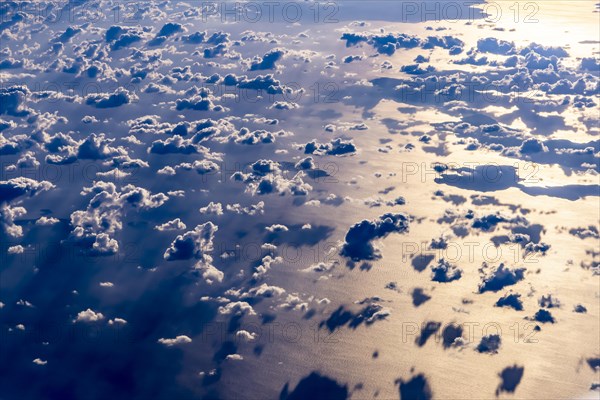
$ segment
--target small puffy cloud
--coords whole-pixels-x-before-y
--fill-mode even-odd
[[[308,157],[302,159],[295,164],[295,168],[301,170],[311,170],[316,168],[315,161],[314,163],[313,157]]]
[[[108,234],[104,233],[100,233],[94,237],[95,239],[92,245],[91,252],[97,255],[111,255],[117,253],[119,248],[117,240],[111,238]]]
[[[380,258],[381,256],[372,244],[372,240],[383,238],[389,234],[394,232],[399,233],[404,233],[408,231],[409,225],[409,217],[404,214],[400,213],[395,214],[391,213],[387,213],[374,220],[364,220],[352,226],[347,233],[345,237],[345,242],[341,250],[340,254],[350,258],[355,261],[364,260],[371,260]]]
[[[523,311],[523,304],[521,300],[521,295],[517,293],[509,293],[499,299],[495,304],[496,307],[509,307],[514,309],[518,311]]]
[[[481,52],[485,52],[494,54],[505,55],[510,55],[515,54],[516,51],[514,43],[491,37],[479,39],[477,43],[477,50]]]
[[[329,262],[320,262],[313,264],[306,268],[300,271],[305,272],[312,272],[319,273],[328,272],[334,269],[338,263],[337,261],[333,261]]]
[[[539,140],[535,138],[530,138],[523,141],[519,149],[521,154],[530,154],[534,153],[547,152],[548,148],[544,144],[544,143]]]
[[[277,232],[286,232],[290,230],[287,227],[287,226],[280,224],[273,224],[273,225],[265,227],[265,228],[267,231],[272,233]]]
[[[59,219],[52,217],[48,217],[42,216],[36,221],[36,225],[43,226],[48,226],[53,225],[59,222]]]
[[[276,62],[280,60],[284,56],[284,51],[276,49],[267,53],[260,59],[253,61],[250,67],[251,72],[252,71],[265,70],[270,69],[274,69],[276,65]]]
[[[277,286],[271,286],[264,283],[262,285],[253,288],[248,291],[248,295],[255,297],[263,297],[267,298],[284,295],[286,291],[282,288]]]
[[[444,259],[440,259],[437,265],[431,266],[432,272],[432,281],[438,282],[445,283],[460,279],[463,271],[458,267],[450,263]]]
[[[248,342],[254,341],[257,337],[257,334],[244,330],[238,330],[235,335],[238,339],[243,341]]]
[[[203,175],[210,174],[215,172],[219,170],[219,165],[214,162],[210,160],[196,160],[192,163],[181,163],[174,168],[178,169],[182,169],[188,171],[195,170],[198,174]]]
[[[244,315],[256,315],[256,313],[250,304],[246,302],[242,301],[235,302],[231,302],[223,306],[219,307],[218,312],[223,315],[235,315],[239,316]]]
[[[341,138],[331,140],[329,143],[319,143],[314,140],[308,143],[304,147],[304,154],[329,155],[333,155],[337,156],[356,153],[357,149],[352,140],[345,140]]]
[[[111,93],[98,93],[90,94],[86,97],[85,104],[98,108],[113,108],[117,107],[137,101],[138,97],[133,93],[123,88],[118,88],[115,92]]]
[[[261,259],[261,264],[255,267],[255,271],[252,275],[254,279],[258,279],[267,273],[271,268],[273,264],[280,263],[283,261],[282,257],[272,257],[271,255],[267,255]]]
[[[170,231],[181,230],[186,229],[186,225],[179,219],[181,218],[176,218],[176,219],[169,221],[159,225],[155,226],[154,230],[155,229],[159,231]]]
[[[87,310],[79,312],[74,322],[97,322],[104,319],[104,315],[100,312],[96,312],[88,308]]]
[[[497,353],[499,348],[501,344],[501,339],[500,335],[496,334],[489,334],[491,335],[484,336],[476,348],[477,351],[481,353],[490,353],[494,354]]]
[[[283,110],[291,110],[296,109],[300,107],[297,103],[284,101],[276,101],[269,107],[270,109]]]
[[[312,188],[312,187],[302,179],[307,175],[301,170],[289,180],[287,176],[282,169],[281,165],[277,162],[270,160],[261,159],[250,165],[250,170],[246,173],[238,171],[231,175],[232,180],[246,183],[247,186],[246,191],[256,195],[266,195],[276,193],[280,195],[291,194],[295,196],[306,196]]]
[[[174,338],[159,338],[157,342],[166,346],[167,347],[171,347],[177,345],[185,344],[193,342],[191,338],[185,335],[180,335]]]
[[[206,35],[206,32],[195,32],[189,35],[183,35],[181,38],[182,41],[187,44],[198,44],[202,43],[205,39]]]
[[[264,214],[264,203],[265,202],[261,201],[256,204],[247,207],[243,207],[238,203],[226,205],[226,210],[238,214],[250,215],[251,216],[259,214]]]
[[[8,247],[7,252],[9,254],[22,254],[24,251],[24,247],[20,245],[14,245],[16,246],[12,246]]]
[[[198,153],[198,146],[189,139],[185,139],[179,135],[175,135],[171,137],[164,140],[157,140],[152,143],[148,150],[150,153],[159,154],[189,154]]]
[[[497,292],[507,286],[513,285],[522,280],[526,270],[525,268],[511,268],[502,263],[495,267],[489,267],[485,262],[480,270],[482,274],[482,281],[479,285],[479,293],[483,293],[489,291]]]
[[[8,235],[16,238],[23,236],[23,230],[21,226],[15,223],[16,219],[26,215],[27,212],[25,208],[21,207],[11,207],[5,204],[0,203],[0,225],[6,233]]]
[[[158,170],[157,169],[157,174],[162,175],[166,175],[171,176],[176,175],[176,171],[173,167],[169,166],[166,166],[162,168]]]
[[[215,215],[223,215],[223,208],[221,203],[216,203],[211,201],[208,205],[199,209],[200,214]]]
[[[200,259],[204,257],[204,252],[208,252],[212,251],[213,241],[215,233],[219,228],[211,222],[207,222],[196,226],[193,231],[189,231],[182,235],[180,235],[174,240],[169,248],[164,252],[164,259],[168,261],[183,260],[194,258]]]
[[[600,235],[599,231],[597,227],[593,225],[589,225],[588,227],[583,227],[573,228],[569,230],[569,234],[580,238],[581,239],[591,238],[596,239],[600,239]]]
[[[560,300],[550,294],[548,295],[542,295],[538,302],[541,307],[548,308],[560,308],[561,304]]]

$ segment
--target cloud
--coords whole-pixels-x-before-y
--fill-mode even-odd
[[[432,271],[432,275],[431,279],[432,281],[445,283],[460,279],[462,275],[463,271],[458,267],[449,263],[446,259],[440,259],[437,265],[434,265],[431,267]]]
[[[81,159],[102,160],[114,157],[128,155],[125,149],[121,147],[111,147],[108,145],[116,139],[107,139],[104,134],[97,135],[94,132],[78,145],[76,152],[76,158]]]
[[[523,304],[521,300],[521,295],[517,293],[507,293],[496,302],[495,305],[497,307],[510,307],[518,311],[523,311]]]
[[[18,177],[4,181],[0,181],[0,226],[9,236],[16,237],[21,237],[23,234],[23,228],[15,223],[16,219],[25,215],[27,211],[24,207],[16,206],[12,206],[12,202],[19,201],[23,198],[30,198],[40,193],[53,189],[55,185],[48,181],[37,181],[30,178],[22,177]]]
[[[523,141],[519,149],[522,154],[527,154],[543,152],[547,152],[548,148],[544,144],[544,143],[539,140],[535,138],[530,138]]]
[[[179,135],[175,135],[171,137],[164,140],[157,140],[153,142],[149,149],[149,153],[160,154],[191,154],[199,152],[197,145],[193,141],[189,139],[185,139]]]
[[[269,232],[273,233],[274,232],[286,232],[290,230],[287,227],[287,226],[280,224],[273,224],[273,225],[265,227],[265,229]]]
[[[368,326],[373,324],[378,321],[385,320],[391,314],[391,310],[379,303],[381,299],[377,297],[367,298],[361,301],[355,303],[363,307],[354,312],[348,309],[344,306],[341,306],[332,313],[327,320],[322,321],[319,325],[319,327],[326,327],[330,332],[334,332],[337,329],[347,325],[350,329],[355,329],[364,324]]]
[[[159,37],[166,37],[171,36],[176,33],[181,32],[183,31],[183,27],[181,24],[177,23],[173,23],[169,22],[170,23],[165,24],[157,34],[156,36]]]
[[[276,62],[280,60],[283,56],[285,54],[283,50],[276,49],[270,51],[263,56],[262,59],[258,59],[253,61],[250,67],[250,71],[266,70],[270,69],[274,69],[276,66]]]
[[[203,259],[206,253],[213,251],[213,245],[214,235],[219,228],[211,222],[206,222],[206,223],[198,225],[193,230],[177,236],[170,246],[165,252],[163,258],[168,261],[195,259]]]
[[[187,91],[186,93],[192,97],[185,99],[177,99],[175,109],[179,111],[185,110],[204,111],[210,111],[221,112],[226,110],[223,106],[214,104],[217,99],[208,88],[195,88]]]
[[[227,136],[221,138],[217,138],[214,140],[221,142],[229,141],[238,144],[248,145],[269,144],[275,143],[276,139],[280,137],[293,136],[291,132],[280,130],[276,132],[272,132],[262,129],[252,131],[246,127],[242,127],[238,132],[234,132]]]
[[[20,197],[32,197],[42,192],[47,191],[55,187],[55,185],[48,181],[38,181],[30,178],[22,177],[16,177],[18,178],[13,178],[6,181],[0,181],[0,204],[5,203],[9,203]]]
[[[216,203],[211,201],[207,206],[199,208],[199,212],[202,214],[211,215],[217,215],[215,216],[223,215],[223,208],[221,203]]]
[[[226,210],[237,214],[250,215],[250,216],[264,214],[264,203],[265,202],[261,201],[257,203],[246,207],[242,207],[239,203],[231,204],[226,204]]]
[[[477,50],[490,53],[502,55],[510,55],[515,54],[516,51],[514,43],[491,37],[486,38],[482,38],[477,41]]]
[[[261,159],[251,164],[248,173],[238,171],[231,175],[232,181],[240,181],[247,184],[246,191],[255,195],[265,195],[275,193],[280,195],[291,194],[295,196],[306,196],[312,188],[309,184],[305,183],[303,179],[306,175],[303,171],[299,171],[290,180],[285,176],[280,164],[271,160]]]
[[[533,317],[532,320],[543,323],[555,323],[556,321],[555,319],[549,311],[544,309],[539,309]]]
[[[411,293],[413,305],[416,307],[418,307],[426,302],[432,298],[432,297],[425,293],[423,289],[421,288],[414,288]]]
[[[589,225],[588,227],[583,227],[573,228],[569,230],[569,233],[574,236],[581,238],[579,239],[584,239],[589,238],[598,239],[600,238],[600,234],[597,227],[593,225]]]
[[[304,154],[329,155],[336,155],[336,156],[356,153],[357,149],[352,140],[344,140],[340,138],[333,139],[328,143],[318,143],[314,140],[308,143],[304,147]]]
[[[137,101],[138,97],[134,93],[127,90],[121,87],[116,90],[112,93],[104,93],[90,94],[86,96],[85,102],[86,104],[100,109],[109,108],[114,108]]]
[[[381,258],[381,256],[371,243],[373,240],[383,238],[392,232],[403,233],[407,232],[409,227],[409,218],[405,214],[399,213],[395,214],[387,213],[374,220],[364,220],[352,226],[348,231],[345,237],[345,241],[340,252],[341,255],[348,257],[354,261],[367,260],[371,260]]]
[[[248,342],[254,341],[257,337],[258,335],[255,333],[244,330],[240,330],[236,332],[235,337],[243,341]]]
[[[269,298],[273,297],[280,296],[286,293],[285,289],[277,286],[271,286],[264,283],[259,286],[250,289],[247,294],[250,297],[260,297]]]
[[[501,337],[497,334],[490,334],[492,335],[487,335],[482,338],[480,342],[476,348],[477,351],[481,353],[490,353],[494,354],[497,353],[501,343]]]
[[[526,270],[525,268],[516,268],[518,267],[511,268],[502,263],[495,267],[491,267],[484,263],[480,269],[482,276],[482,281],[479,285],[479,293],[483,293],[489,291],[497,292],[507,286],[513,285],[524,279],[524,275]]]
[[[167,347],[172,347],[176,345],[177,345],[185,344],[193,342],[191,338],[185,335],[179,335],[174,338],[159,338],[157,342],[166,346]]]
[[[549,308],[560,308],[561,306],[561,302],[555,297],[550,294],[546,296],[544,295],[543,294],[539,300],[539,303],[540,307]]]
[[[337,261],[333,261],[327,262],[322,261],[311,265],[305,269],[301,270],[303,272],[309,272],[320,273],[329,272],[335,268],[338,263]]]
[[[184,43],[189,44],[199,44],[203,42],[206,37],[206,32],[194,32],[193,34],[187,35],[183,35],[181,38]]]
[[[465,45],[460,39],[449,36],[438,37],[434,36],[430,36],[425,39],[402,33],[398,34],[390,33],[377,35],[350,33],[343,33],[341,39],[346,41],[346,47],[351,47],[361,43],[365,42],[373,46],[379,54],[383,54],[389,56],[393,55],[398,49],[410,49],[420,47],[423,49],[431,49],[438,47],[450,50],[455,54]]]
[[[209,160],[196,160],[192,163],[181,163],[174,168],[178,169],[182,169],[187,171],[194,170],[200,175],[204,175],[214,173],[220,169],[219,165],[213,161]]]
[[[88,308],[87,310],[79,312],[74,322],[96,322],[100,321],[104,319],[104,315],[100,312],[96,312]]]
[[[155,225],[155,229],[159,231],[168,231],[181,230],[186,229],[186,225],[179,219],[181,218],[177,218],[173,220],[172,220],[160,225]]]
[[[224,315],[235,315],[239,316],[246,315],[256,315],[256,313],[250,304],[246,302],[240,301],[232,302],[228,303],[224,306],[219,307],[218,312]]]
[[[0,88],[0,115],[5,114],[12,116],[23,116],[29,114],[30,111],[22,106],[25,100],[30,93],[29,89],[24,86],[12,86],[8,87],[4,87]]]
[[[255,271],[252,276],[255,280],[260,278],[266,274],[271,268],[273,264],[278,264],[282,262],[283,258],[279,256],[275,257],[271,255],[267,255],[262,258],[260,265],[255,267]]]
[[[20,245],[14,245],[16,246],[12,246],[8,247],[7,252],[7,254],[22,254],[24,251],[24,247]]]
[[[90,255],[108,255],[115,254],[118,250],[118,242],[109,236],[122,229],[122,216],[125,209],[146,210],[160,207],[170,198],[162,193],[152,194],[146,189],[132,185],[126,185],[119,191],[114,183],[101,181],[97,181],[90,187],[84,188],[81,195],[94,194],[85,210],[78,210],[71,213],[70,223],[73,228],[70,235],[69,240],[87,250]]]
[[[111,45],[111,48],[114,52],[123,48],[128,47],[132,44],[142,40],[143,36],[141,30],[134,28],[124,28],[120,26],[110,26],[105,33],[105,41]]]
[[[211,285],[216,282],[221,283],[224,278],[224,273],[211,264],[212,260],[212,257],[205,255],[203,259],[199,260],[194,267],[194,269],[199,270],[201,274],[201,276],[208,285]]]

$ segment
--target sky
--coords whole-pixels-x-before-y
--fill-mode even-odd
[[[600,112],[600,3],[589,1],[321,1],[243,2],[77,0],[49,2],[0,1],[0,399],[539,399],[597,399],[600,394]]]

